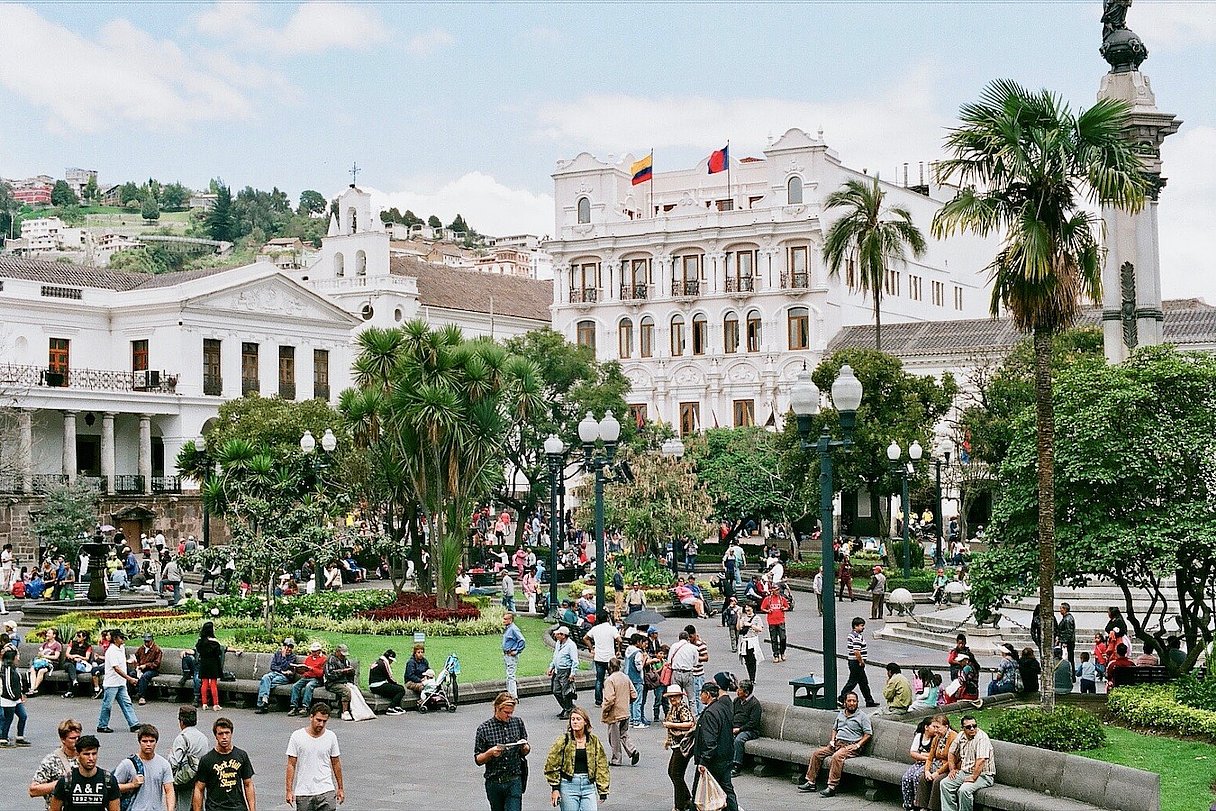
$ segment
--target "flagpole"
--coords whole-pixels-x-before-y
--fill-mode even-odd
[[[726,145],[725,154],[726,169],[728,176],[728,198],[730,201],[730,210],[734,210],[734,204],[732,192],[732,185],[730,164],[729,147],[730,142],[729,138]]]
[[[655,218],[656,216],[653,205],[653,183],[654,179],[653,160],[653,147],[650,151],[651,171],[648,186],[648,206],[651,217],[649,218]]]

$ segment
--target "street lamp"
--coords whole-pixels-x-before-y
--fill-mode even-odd
[[[809,441],[814,416],[819,413],[821,395],[805,367],[791,386],[791,408],[796,416],[801,449],[806,450],[816,449],[819,457],[820,472],[821,552],[824,570],[824,584],[830,596],[834,590],[835,574],[833,540],[833,463],[831,452],[834,447],[847,448],[851,445],[857,410],[862,400],[863,387],[848,364],[842,366],[832,386],[831,399],[838,413],[843,438],[834,440],[825,426],[817,441]],[[829,709],[836,696],[837,672],[835,654],[836,643],[835,600],[830,598],[823,601],[823,625],[824,707]]]
[[[942,480],[942,470],[943,462],[948,468],[950,461],[951,451],[948,443],[943,439],[936,445],[937,453],[933,461],[936,469],[936,510],[937,514],[936,541],[936,550],[934,562],[934,566],[942,566],[944,562],[943,551],[944,516]]]
[[[309,460],[315,477],[322,464],[323,457],[314,456],[318,441],[307,428],[299,440],[299,447]],[[319,445],[327,456],[335,452],[338,442],[331,429],[326,428]],[[321,580],[321,555],[318,553],[314,570],[314,593],[318,594],[322,591]]]
[[[565,444],[556,434],[550,434],[546,439],[543,447],[548,462],[550,491],[550,539],[549,562],[549,620],[555,620],[558,615],[557,550],[560,528],[558,510],[558,487],[564,490]]]
[[[902,514],[903,568],[903,575],[906,579],[910,575],[911,561],[909,534],[910,517],[909,512],[909,486],[908,482],[909,474],[914,472],[913,464],[921,459],[924,451],[918,441],[914,441],[908,449],[908,456],[911,462],[903,465],[901,458],[903,453],[902,449],[896,441],[892,440],[887,449],[887,456],[892,465],[893,474],[900,477],[902,484],[901,506]]]
[[[616,478],[612,467],[622,426],[609,409],[598,423],[589,410],[578,426],[578,434],[583,446],[583,464],[586,471],[595,475],[595,502],[596,592],[597,614],[605,609],[604,558],[605,554],[603,490],[605,481]],[[595,449],[596,440],[603,442],[603,455],[597,455]]]
[[[667,458],[678,461],[683,455],[685,451],[684,443],[678,438],[673,437],[666,440],[662,443],[661,450],[662,455]]]
[[[196,449],[203,454],[205,467],[201,484],[206,485],[210,478],[211,468],[211,458],[207,453],[207,441],[205,435],[201,434],[195,442]],[[210,528],[209,513],[205,495],[200,492],[200,499],[203,513],[202,544],[205,548],[210,546]]]

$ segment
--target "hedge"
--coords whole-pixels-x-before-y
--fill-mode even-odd
[[[1053,712],[1047,712],[1038,707],[1015,708],[1002,713],[991,726],[990,733],[992,737],[1006,741],[1054,751],[1071,752],[1098,748],[1106,744],[1106,733],[1097,717],[1079,708],[1068,706],[1057,706]]]
[[[1216,738],[1216,711],[1201,709],[1180,703],[1177,699],[1174,685],[1137,685],[1110,689],[1107,698],[1107,709],[1111,715],[1135,727],[1158,729],[1188,735]]]

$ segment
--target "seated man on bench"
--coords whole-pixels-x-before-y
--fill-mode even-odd
[[[858,755],[872,737],[873,729],[869,716],[858,709],[859,703],[856,693],[850,692],[845,697],[843,709],[838,712],[828,743],[815,751],[812,755],[804,781],[797,787],[800,792],[810,793],[817,789],[816,780],[824,760],[829,760],[829,774],[826,788],[820,792],[821,796],[829,797],[835,794],[843,773],[844,762],[849,758]]]
[[[709,616],[706,610],[704,601],[696,596],[692,589],[687,584],[678,582],[673,590],[676,601],[686,607],[693,609],[697,618],[706,618]]]

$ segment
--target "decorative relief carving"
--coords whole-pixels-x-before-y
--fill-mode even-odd
[[[306,309],[300,301],[290,294],[273,287],[263,287],[255,289],[242,291],[229,305],[236,309],[265,313],[298,316],[303,315]]]
[[[685,366],[676,371],[672,378],[672,382],[677,385],[704,385],[704,375],[696,368],[692,366]]]

